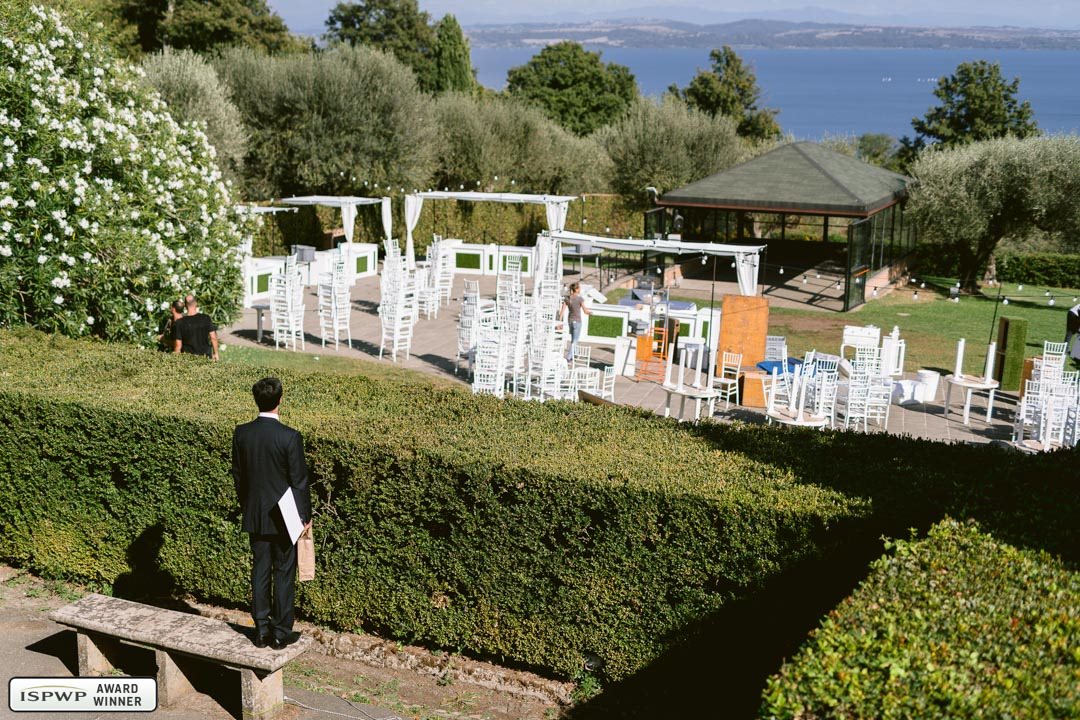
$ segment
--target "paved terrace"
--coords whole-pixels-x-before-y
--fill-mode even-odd
[[[944,382],[940,382],[936,400],[927,404],[893,405],[886,429],[870,423],[870,432],[888,432],[941,441],[982,443],[1010,440],[1012,419],[1019,399],[1015,394],[997,393],[991,423],[985,422],[985,394],[977,394],[973,402],[969,427],[961,423],[962,393],[954,391],[949,419],[943,416]],[[378,361],[381,332],[377,309],[379,298],[379,277],[358,279],[352,290],[351,348],[344,341],[337,350],[332,343],[322,346],[314,286],[307,292],[305,320],[306,353],[325,356],[338,356]],[[399,355],[398,366],[448,378],[456,378],[467,387],[465,370],[455,376],[457,333],[456,319],[463,289],[463,276],[457,276],[451,303],[441,308],[437,319],[420,319],[415,329],[410,357],[406,361]],[[668,394],[656,383],[617,376],[615,402],[664,414]],[[256,311],[246,308],[237,323],[219,332],[221,341],[227,345],[274,347],[267,312],[262,343],[256,343]],[[720,421],[764,422],[764,412],[758,409],[733,406],[728,411],[720,401],[714,419]],[[707,306],[714,289],[708,281],[684,280],[676,294],[701,298],[701,305]],[[614,359],[612,349],[594,345],[592,356],[593,365],[613,364]],[[495,277],[481,277],[481,295],[495,297]],[[735,283],[716,282],[715,293],[717,305],[722,294],[738,292]],[[795,300],[770,298],[774,306],[807,307]],[[681,409],[679,398],[672,400],[672,414],[678,416]],[[824,352],[838,352],[841,339],[837,337],[835,347],[819,348]],[[686,415],[693,414],[693,401],[686,402]],[[589,277],[591,268],[585,266],[585,282],[596,281]],[[916,368],[910,368],[905,377],[913,379]],[[578,279],[576,275],[566,275],[566,283]],[[381,362],[391,363],[387,352]],[[526,292],[531,291],[531,281],[526,281]]]

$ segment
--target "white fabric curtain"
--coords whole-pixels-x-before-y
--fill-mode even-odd
[[[392,216],[391,201],[389,197],[383,197],[381,200],[381,216],[384,233],[386,240],[390,240],[392,236]]]
[[[737,278],[740,294],[746,296],[757,296],[758,287],[759,255],[755,252],[753,253],[739,253],[736,257]]]
[[[554,234],[562,232],[564,230],[568,209],[569,201],[564,200],[562,201],[549,201],[545,203],[546,209],[546,216],[549,233]]]
[[[418,223],[423,203],[423,199],[416,195],[405,195],[405,201],[404,208],[406,227],[406,245],[405,252],[408,270],[415,269],[415,255],[413,235],[413,231]]]
[[[347,242],[352,242],[354,233],[355,221],[357,213],[356,205],[347,203],[341,205],[341,210],[342,222]]]

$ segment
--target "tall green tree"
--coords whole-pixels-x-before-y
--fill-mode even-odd
[[[739,135],[755,140],[772,140],[778,138],[782,132],[775,118],[778,110],[758,107],[761,92],[754,74],[731,47],[725,46],[719,49],[713,49],[710,54],[712,68],[707,71],[699,71],[685,90],[673,85],[668,89],[670,93],[681,98],[692,107],[713,115],[723,114],[737,120]]]
[[[998,244],[1005,239],[1024,241],[1036,230],[1062,237],[1075,237],[1080,231],[1080,207],[1075,200],[1080,191],[1080,139],[1076,136],[1020,138],[1013,137],[971,142],[921,154],[911,168],[915,180],[908,208],[920,230],[921,240],[940,243],[952,249],[959,264],[962,288],[975,291],[979,276],[990,261]]]
[[[204,52],[219,47],[240,46],[256,48],[275,53],[302,50],[308,45],[291,34],[281,17],[272,11],[265,0],[216,0],[210,3],[203,0],[105,0],[104,5],[114,13],[120,22],[136,28],[139,49],[143,52],[156,52],[166,47]]]
[[[735,120],[723,115],[711,115],[690,107],[674,98],[666,97],[659,102],[649,99],[639,99],[623,117],[613,124],[603,128],[594,135],[611,158],[611,189],[645,206],[647,202],[646,186],[654,186],[662,193],[723,170],[746,158],[748,154],[747,143],[737,136]]]
[[[362,45],[379,49],[394,55],[398,60],[413,70],[422,89],[430,89],[433,85],[433,58],[436,36],[428,13],[420,10],[417,0],[363,0],[359,2],[340,2],[331,11],[325,23],[327,30],[323,37],[330,42],[340,42],[353,46]]]
[[[904,137],[901,141],[901,157],[906,162],[911,162],[921,149],[930,144],[949,147],[975,141],[1004,137],[1010,135],[1021,138],[1036,135],[1039,131],[1029,102],[1018,101],[1019,77],[1009,82],[1003,78],[999,64],[980,60],[960,64],[953,75],[941,78],[933,93],[942,103],[930,108],[924,118],[912,118],[912,126],[916,133],[914,138]]]
[[[434,48],[432,89],[437,92],[453,91],[472,92],[477,86],[471,61],[470,48],[459,23],[453,15],[448,14],[443,17],[435,27],[436,39]]]
[[[600,53],[587,51],[578,43],[564,41],[544,48],[524,65],[513,68],[508,72],[507,90],[510,95],[526,100],[542,108],[547,115],[578,135],[585,135],[615,120],[627,110],[638,94],[635,79],[627,67],[613,63],[603,64]]]

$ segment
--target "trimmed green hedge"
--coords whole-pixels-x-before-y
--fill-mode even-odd
[[[1060,288],[1071,288],[1080,286],[1080,254],[1039,253],[1035,254],[1023,254],[1001,253],[996,256],[997,278],[1003,282],[1027,283]]]
[[[228,471],[231,428],[254,415],[249,386],[263,374],[277,374],[285,384],[284,420],[304,431],[315,495],[319,576],[298,591],[302,614],[339,629],[358,628],[574,676],[589,653],[602,659],[606,678],[626,678],[681,642],[702,620],[771,583],[801,562],[935,521],[944,513],[976,518],[999,537],[1080,559],[1080,502],[1073,454],[1022,455],[988,447],[951,446],[878,434],[791,432],[760,426],[683,424],[624,408],[498,400],[458,390],[434,391],[428,382],[393,382],[244,367],[26,332],[0,332],[0,491],[0,557],[50,574],[137,587],[148,583],[216,601],[246,604],[249,558]]]
[[[522,663],[571,677],[580,670],[587,652],[604,659],[607,677],[625,677],[677,642],[687,626],[832,542],[827,531],[866,514],[866,502],[797,481],[788,470],[721,451],[677,424],[623,409],[580,404],[505,402],[457,390],[435,392],[427,382],[396,383],[278,371],[285,387],[283,419],[303,431],[314,481],[318,578],[299,589],[299,606],[306,617],[342,629],[365,628],[400,638]],[[110,583],[142,573],[163,572],[176,587],[201,598],[246,604],[249,557],[228,472],[232,426],[254,415],[249,386],[265,371],[101,344],[81,344],[34,334],[0,332],[0,462],[8,470],[0,480],[0,556],[51,574]]]
[[[825,620],[807,645],[767,684],[761,718],[1061,718],[1080,716],[1080,576],[1044,553],[1024,551],[995,540],[973,525],[947,520],[934,527],[925,540],[895,542],[892,554],[876,562],[870,577]]]

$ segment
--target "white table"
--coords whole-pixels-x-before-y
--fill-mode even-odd
[[[680,387],[665,384],[660,386],[667,394],[664,417],[670,417],[671,403],[673,395],[682,397],[679,414],[682,421],[687,399],[693,399],[695,403],[693,421],[696,422],[700,419],[701,405],[703,401],[707,403],[707,417],[712,417],[715,411],[715,404],[720,392],[713,388],[696,388],[689,386]]]
[[[787,407],[780,407],[768,412],[767,410],[766,417],[782,424],[799,427],[824,428],[828,423],[828,417],[821,415],[817,415],[805,410],[801,412],[789,410]]]
[[[965,391],[965,400],[963,408],[963,424],[969,425],[970,408],[974,391],[988,391],[988,399],[986,415],[986,422],[990,424],[995,393],[1000,384],[995,380],[988,380],[982,376],[962,375],[958,377],[950,373],[943,378],[946,384],[944,414],[947,419],[949,413],[951,392],[954,386]]]

